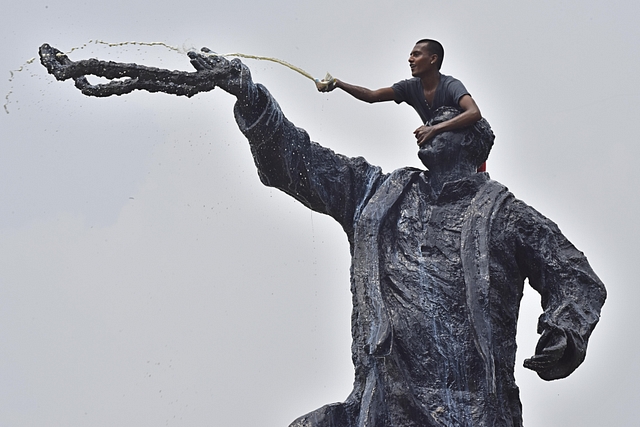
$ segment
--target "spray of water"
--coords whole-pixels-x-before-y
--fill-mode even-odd
[[[319,90],[331,85],[335,80],[328,72],[324,79],[317,79],[303,69],[283,60],[277,58],[262,56],[240,53],[230,53],[222,54],[211,52],[201,52],[201,54],[209,56],[236,57],[248,59],[268,61],[280,64],[296,72],[313,81]],[[103,45],[111,48],[131,45],[149,47],[162,47],[174,52],[184,55],[189,51],[196,50],[192,48],[178,47],[161,42],[148,42],[128,41],[113,43],[100,40],[91,40],[79,46],[73,47],[63,55],[68,55],[75,51],[84,49],[92,44],[99,45]],[[11,85],[11,90],[6,94],[5,99],[4,109],[7,114],[9,113],[8,105],[10,104],[10,96],[12,92],[15,74],[23,71],[37,59],[34,57],[27,61],[16,70],[10,70],[10,76],[9,81]]]

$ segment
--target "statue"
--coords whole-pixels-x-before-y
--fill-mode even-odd
[[[525,279],[541,294],[543,311],[538,323],[539,340],[534,355],[524,363],[546,381],[567,377],[584,361],[589,337],[598,320],[607,291],[584,257],[551,221],[515,197],[502,185],[476,169],[486,160],[495,137],[484,118],[471,127],[438,134],[420,147],[418,155],[428,170],[402,168],[387,174],[361,157],[347,158],[311,141],[306,132],[290,123],[265,87],[252,81],[249,69],[239,61],[193,52],[188,53],[196,72],[189,73],[152,69],[132,64],[115,64],[94,60],[73,62],[46,44],[41,49],[41,60],[57,78],[74,78],[82,92],[104,96],[140,89],[188,95],[217,86],[238,98],[234,110],[238,127],[248,139],[261,182],[286,192],[312,210],[332,216],[347,234],[352,257],[351,288],[353,298],[352,329],[352,359],[356,370],[353,390],[345,402],[326,405],[294,421],[290,427],[320,427],[445,426],[522,427],[521,404],[514,378],[516,324]],[[82,76],[88,72],[112,78],[126,76],[131,79],[91,87]],[[435,112],[432,125],[461,114],[456,108],[446,107]]]

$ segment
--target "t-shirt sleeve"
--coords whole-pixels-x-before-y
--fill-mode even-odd
[[[445,83],[445,100],[442,105],[448,105],[456,107],[459,107],[459,102],[461,98],[465,95],[470,95],[470,94],[461,81],[456,79],[450,76]]]
[[[409,84],[409,80],[403,80],[393,84],[392,88],[394,92],[394,101],[398,104],[405,102],[409,103],[411,95]]]

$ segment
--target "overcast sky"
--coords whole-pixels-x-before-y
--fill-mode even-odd
[[[0,426],[158,426],[285,427],[295,418],[327,403],[344,400],[351,390],[349,260],[348,243],[338,224],[259,182],[248,147],[232,116],[233,98],[219,90],[189,98],[139,92],[105,99],[84,97],[70,82],[56,82],[37,61],[14,73],[46,42],[66,52],[91,40],[161,42],[186,48],[208,46],[216,52],[236,52],[279,57],[321,78],[328,71],[345,81],[376,88],[410,77],[407,56],[416,40],[427,37],[440,40],[447,50],[442,72],[462,79],[495,131],[496,143],[487,165],[491,176],[554,221],[587,258],[610,292],[600,323],[593,334],[585,363],[568,379],[547,383],[522,367],[517,370],[526,427],[566,427],[636,426],[640,389],[638,283],[640,224],[638,161],[640,3],[629,1],[343,1],[133,1],[92,2],[28,1],[3,3],[0,51],[0,89],[4,106],[0,119]],[[419,166],[412,132],[421,122],[408,105],[360,103],[342,92],[318,94],[312,82],[280,65],[247,60],[255,80],[268,86],[290,120],[322,144],[349,156],[361,155],[388,172],[406,165]],[[71,59],[99,58],[183,70],[192,68],[186,57],[162,48],[107,48],[92,44],[71,54]],[[522,304],[517,365],[534,353],[539,298],[529,287]]]

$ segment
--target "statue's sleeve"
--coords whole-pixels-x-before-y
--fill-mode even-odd
[[[275,100],[264,87],[258,84],[258,101],[250,106],[244,106],[237,103],[234,109],[236,120],[240,129],[248,139],[260,179],[265,185],[277,188],[288,194],[315,211],[330,215],[340,223],[351,240],[355,221],[371,196],[384,178],[380,168],[369,164],[363,157],[349,158],[311,141],[305,130],[296,127],[288,121]]]
[[[529,284],[540,293],[543,313],[539,318],[538,333],[566,337],[567,347],[562,357],[554,367],[546,372],[538,372],[541,377],[548,380],[566,377],[576,369],[585,358],[588,340],[600,317],[600,311],[606,297],[606,292],[603,284],[592,269],[583,253],[576,249],[561,232],[557,225],[521,201],[516,200],[508,207],[516,236],[516,253],[517,261],[523,276],[528,278]],[[543,344],[544,334],[539,344]]]

